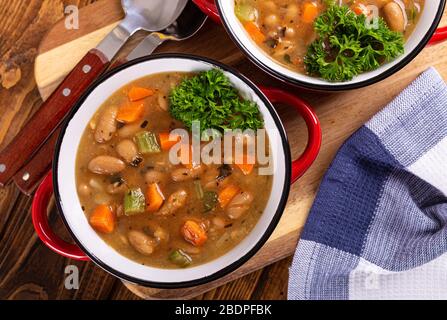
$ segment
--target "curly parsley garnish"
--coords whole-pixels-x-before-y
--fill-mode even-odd
[[[173,89],[170,96],[170,111],[172,116],[176,119],[183,122],[187,128],[191,129],[193,121],[200,121],[201,131],[208,129],[216,129],[222,132],[224,129],[239,129],[244,130],[249,129],[256,130],[263,127],[264,123],[257,105],[255,102],[242,99],[227,77],[218,69],[211,70],[202,72],[191,78],[183,80],[180,85]]]
[[[319,76],[326,80],[333,82],[348,81],[360,73],[376,69],[382,64],[389,61],[404,53],[404,40],[402,34],[390,30],[383,18],[379,17],[377,27],[367,27],[366,15],[356,15],[346,6],[340,6],[331,4],[325,12],[316,19],[314,26],[318,36],[316,40],[310,45],[304,60],[307,72],[311,75]]]

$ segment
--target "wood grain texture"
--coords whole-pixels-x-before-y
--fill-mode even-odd
[[[36,236],[32,226],[30,214],[31,199],[20,193],[18,189],[11,185],[5,188],[0,188],[0,299],[139,299],[119,281],[91,263],[79,263],[58,256],[45,247]],[[37,54],[39,43],[55,22],[63,17],[63,10],[66,5],[75,4],[83,7],[95,1],[81,0],[39,0],[33,1],[16,0],[0,2],[0,149],[7,145],[42,102],[34,78],[34,67],[33,62]],[[275,299],[284,297],[288,260],[279,264],[280,273],[268,267],[265,271],[258,271],[259,275],[240,279],[198,297],[196,299],[249,299],[253,296],[260,299],[267,297]],[[77,265],[80,271],[81,279],[79,290],[66,290],[64,286],[64,268],[71,264]],[[51,207],[51,223],[62,237],[66,240],[70,239],[58,215]],[[252,279],[268,279],[281,274],[281,281],[267,293],[263,290],[265,284]],[[242,59],[242,55],[232,47],[224,50],[228,62]],[[216,27],[210,33],[216,37],[223,31]],[[207,40],[206,45],[211,47],[215,41]],[[231,44],[231,40],[224,38],[224,45]],[[18,80],[16,74],[21,74]]]
[[[4,170],[0,171],[0,186],[6,185],[17,172],[46,140],[64,118],[84,92],[108,67],[110,63],[102,52],[95,49],[90,49],[67,76],[58,86],[52,94],[39,108],[33,115],[21,131],[14,138],[9,145],[4,148],[0,153],[0,166],[3,166]]]
[[[48,173],[52,165],[52,159],[51,155],[53,155],[55,151],[57,140],[59,136],[61,128],[59,126],[47,139],[41,147],[35,152],[30,160],[14,175],[13,180],[15,184],[20,190],[24,194],[31,196],[40,183]]]
[[[60,299],[129,299],[135,297],[121,282],[90,263],[78,263],[57,256],[39,242],[33,231],[29,212],[30,200],[11,186],[0,191],[0,298]],[[297,226],[303,224],[322,176],[342,142],[353,132],[394,97],[420,73],[432,64],[447,78],[447,45],[439,45],[425,49],[419,57],[403,70],[386,80],[371,87],[337,94],[315,94],[288,87],[293,91],[301,95],[313,105],[322,121],[324,135],[322,152],[313,166],[291,190],[296,195],[289,201],[288,208],[270,244],[277,245],[262,250],[242,268],[223,281],[235,279],[262,266],[261,262],[276,252],[280,253],[276,259],[290,256],[298,238]],[[34,1],[30,6],[28,1],[17,0],[13,2],[0,1],[0,61],[8,61],[19,55],[37,50],[36,38],[40,40],[52,22],[47,21],[62,16],[63,6],[74,1]],[[277,299],[285,298],[287,287],[287,270],[290,262],[289,258],[200,295],[197,299],[264,299],[268,298]],[[219,26],[208,23],[204,30],[187,44],[166,43],[159,51],[183,51],[200,54],[219,59],[234,66],[257,83],[287,87],[261,72],[244,58]],[[36,53],[20,65],[22,77],[20,81],[9,90],[0,89],[0,141],[4,145],[19,129],[30,115],[41,103],[32,76],[32,62]],[[278,106],[278,111],[283,119],[287,119],[285,124],[295,157],[302,149],[306,130],[302,121],[295,115],[295,111],[284,106]],[[77,264],[80,269],[81,281],[79,290],[71,291],[64,288],[64,269],[67,264]],[[156,298],[178,296],[178,292],[157,291],[133,286],[132,290],[139,295]],[[34,21],[40,26],[32,30],[31,43],[20,43],[21,34],[15,32],[16,28],[22,32],[32,25],[30,21]],[[56,230],[68,240],[65,230],[56,213],[51,209],[51,220]],[[192,297],[212,287],[189,289],[182,295]],[[61,39],[55,39],[45,52],[53,52],[65,42]],[[74,48],[78,36],[72,36],[70,45]],[[6,84],[18,72],[10,71]],[[38,24],[37,20],[45,18],[47,22]],[[88,32],[79,36],[85,39]],[[136,39],[123,53],[135,44]],[[1,19],[5,11],[7,19]],[[82,6],[88,1],[79,1]],[[24,25],[22,20],[29,20]],[[53,34],[59,34],[52,29]],[[8,116],[3,115],[7,110]],[[11,109],[11,102],[15,109]],[[223,284],[219,282],[212,285]]]
[[[292,253],[296,245],[298,237],[298,229],[304,224],[306,212],[313,198],[314,191],[303,196],[308,199],[303,199],[288,208],[285,214],[288,218],[284,218],[270,239],[270,243],[265,250],[234,273],[224,278],[209,284],[194,288],[189,288],[185,290],[160,290],[144,288],[127,284],[133,291],[146,298],[189,298],[260,268],[266,264],[270,264]],[[159,48],[158,52],[184,52],[207,56],[231,65],[243,71],[247,66],[251,66],[237,48],[226,35],[221,26],[209,22],[197,36],[187,41],[179,43],[169,43]],[[97,29],[90,32],[83,32],[79,39],[73,39],[67,44],[62,44],[57,47],[52,47],[46,43],[63,43],[54,39],[44,39],[39,50],[38,65],[36,65],[37,79],[46,79],[53,77],[52,81],[44,82],[50,85],[50,89],[38,82],[41,92],[45,95],[49,94],[54,86],[62,79],[64,74],[70,70],[71,66],[66,62],[59,64],[55,56],[66,56],[75,48],[80,52],[87,39],[93,39],[89,34],[97,34]],[[299,138],[292,142],[292,147],[297,155],[305,146],[307,130],[304,124],[293,109],[292,114],[288,113],[286,118],[291,125],[297,123],[300,129]],[[254,77],[258,83],[269,83],[278,85],[278,83],[272,83],[270,78],[255,68],[249,68],[245,74]],[[51,31],[49,35],[65,38],[63,27],[59,24],[53,28],[59,28],[59,32]],[[89,21],[93,21],[99,17],[91,13],[91,8],[87,8],[81,11],[81,15],[91,15]],[[121,57],[136,44],[141,38],[141,34],[123,50]],[[114,8],[112,3],[103,1],[105,9],[109,12]],[[93,26],[102,30],[106,30],[107,26],[94,21]],[[52,64],[57,64],[57,73],[47,73]],[[291,197],[291,203],[294,203],[296,192]],[[287,242],[286,246],[279,241],[274,241],[280,238],[282,242]],[[39,76],[40,72],[47,74],[46,76]],[[90,46],[97,45],[93,41]],[[219,39],[218,46],[215,39]],[[303,210],[296,210],[302,206]],[[76,55],[82,56],[84,52]],[[119,12],[114,16],[119,17]],[[72,61],[74,65],[78,61]],[[111,22],[106,20],[105,24]],[[91,26],[87,24],[86,28]]]

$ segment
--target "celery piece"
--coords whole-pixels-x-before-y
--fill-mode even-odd
[[[181,267],[185,267],[189,266],[192,262],[192,258],[182,250],[180,249],[173,251],[169,256],[169,260],[173,263]]]
[[[155,134],[147,131],[145,131],[136,135],[135,138],[137,144],[140,152],[143,154],[156,153],[160,153],[161,149]]]
[[[140,188],[133,188],[135,189],[130,189],[126,194],[124,198],[124,211],[126,216],[130,216],[145,212],[145,197],[143,193]]]
[[[236,16],[242,21],[255,21],[257,18],[257,13],[256,9],[252,6],[248,4],[242,3],[244,4],[238,4],[235,9]]]
[[[196,194],[198,199],[203,199],[204,195],[204,193],[200,180],[195,180],[194,182]]]
[[[203,197],[204,213],[209,212],[215,209],[216,206],[218,201],[218,196],[216,192],[210,191],[206,191],[208,192],[205,192]]]

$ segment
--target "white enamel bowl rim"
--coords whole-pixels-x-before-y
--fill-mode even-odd
[[[385,79],[398,71],[414,59],[427,44],[434,33],[441,19],[445,6],[446,0],[430,0],[426,1],[424,10],[417,26],[405,45],[405,53],[393,61],[385,64],[376,70],[364,73],[347,82],[336,82],[332,83],[327,81],[295,72],[285,67],[271,58],[255,43],[251,39],[234,13],[234,0],[216,0],[216,4],[222,21],[227,32],[240,49],[259,67],[266,72],[283,81],[302,87],[313,90],[332,91],[337,91],[355,89],[370,85]]]
[[[215,61],[196,56],[179,54],[163,54],[142,58],[124,65],[103,77],[90,87],[68,116],[57,143],[53,167],[53,181],[57,206],[67,228],[78,246],[98,265],[113,275],[130,282],[160,288],[175,288],[195,286],[217,279],[235,270],[256,253],[267,240],[278,223],[286,204],[290,188],[291,164],[291,156],[286,134],[278,115],[268,100],[254,84],[236,71]],[[266,207],[259,221],[250,234],[239,244],[226,254],[208,263],[185,269],[161,269],[141,265],[121,255],[106,244],[90,226],[82,209],[76,192],[75,163],[80,139],[88,123],[98,108],[115,92],[129,82],[151,74],[173,71],[195,72],[209,69],[214,67],[221,68],[243,95],[257,102],[264,117],[265,125],[271,141],[278,139],[276,143],[271,142],[274,171],[272,192]]]

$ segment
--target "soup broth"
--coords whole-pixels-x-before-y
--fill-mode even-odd
[[[304,61],[310,45],[316,38],[314,23],[315,19],[327,9],[327,1],[323,0],[235,0],[236,14],[239,18],[252,38],[268,55],[287,68],[303,73],[308,73]],[[336,3],[348,7],[356,14],[369,14],[368,6],[375,6],[379,16],[383,18],[391,30],[402,33],[405,39],[411,35],[418,21],[424,6],[425,0],[337,0]]]
[[[272,176],[257,174],[257,163],[248,174],[235,165],[216,164],[191,166],[170,164],[169,147],[162,135],[178,128],[185,128],[183,123],[173,119],[169,111],[169,93],[185,78],[190,78],[193,74],[177,73],[163,73],[149,76],[131,83],[112,95],[99,109],[85,130],[79,148],[76,165],[78,196],[87,218],[103,240],[119,253],[141,264],[162,268],[177,268],[203,264],[225,254],[243,240],[256,224],[263,212],[269,198],[272,184]],[[159,146],[161,150],[144,153],[140,147],[146,147],[138,140],[149,134],[156,140],[151,142]],[[138,117],[122,108],[130,104],[134,110],[141,107]],[[134,204],[143,198],[143,207]]]

